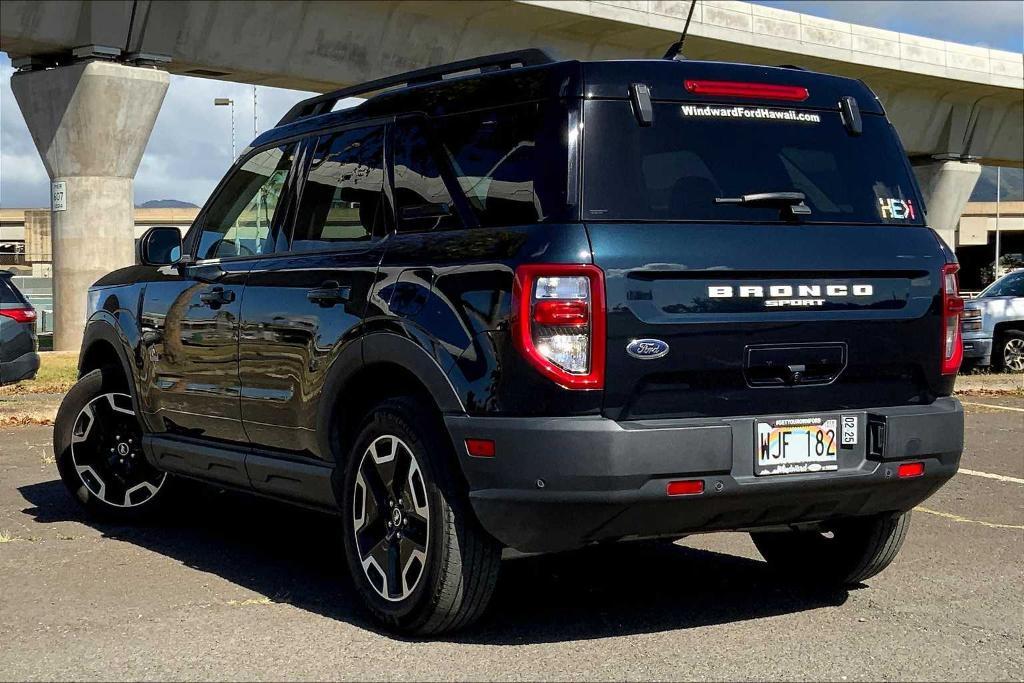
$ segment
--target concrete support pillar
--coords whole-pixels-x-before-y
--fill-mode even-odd
[[[52,231],[55,350],[75,350],[80,348],[85,321],[87,288],[107,272],[135,263],[133,180],[170,81],[166,72],[102,61],[92,61],[44,70],[15,73],[10,85],[52,182],[64,184],[64,209],[52,205],[51,226]]]
[[[951,249],[955,249],[957,245],[956,233],[959,221],[981,172],[981,166],[976,163],[967,163],[956,161],[937,161],[930,164],[913,167],[927,206],[927,223],[938,233]]]

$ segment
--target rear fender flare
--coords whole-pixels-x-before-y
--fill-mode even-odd
[[[343,349],[333,363],[322,394],[316,422],[319,451],[333,459],[335,454],[340,452],[339,431],[334,424],[338,419],[336,407],[342,399],[347,386],[357,373],[368,366],[379,363],[389,363],[401,366],[412,374],[426,389],[442,413],[451,414],[461,414],[465,412],[463,404],[451,382],[436,360],[421,346],[409,338],[390,332],[370,333]]]

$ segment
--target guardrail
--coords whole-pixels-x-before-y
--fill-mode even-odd
[[[26,257],[24,252],[0,252],[0,266],[19,265],[27,265]]]

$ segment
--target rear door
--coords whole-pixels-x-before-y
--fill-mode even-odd
[[[606,414],[615,418],[752,415],[930,402],[940,381],[940,275],[945,256],[933,232],[925,228],[919,198],[904,155],[887,121],[880,115],[864,115],[864,133],[848,131],[838,111],[811,111],[769,118],[727,117],[700,106],[690,116],[681,103],[654,103],[654,125],[640,127],[627,101],[589,101],[585,103],[584,211],[596,263],[606,275],[608,316]],[[802,192],[810,214],[792,212],[785,202],[720,203],[764,192]]]
[[[249,274],[242,309],[239,374],[241,389],[241,413],[246,433],[255,447],[303,456],[325,458],[318,445],[316,422],[322,389],[333,362],[355,342],[393,213],[385,191],[384,166],[385,123],[377,123],[336,131],[307,141],[307,169],[297,185],[298,207],[288,219],[290,237],[285,252],[259,261]]]

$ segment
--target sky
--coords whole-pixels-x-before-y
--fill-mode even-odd
[[[229,107],[214,107],[213,98],[226,97],[235,100],[236,153],[253,139],[253,87],[229,82],[172,75],[168,91],[135,179],[135,204],[157,199],[175,199],[202,205],[231,162],[231,124]],[[1024,3],[1019,0],[995,1],[920,1],[898,2],[890,0],[760,0],[759,4],[928,37],[1017,52],[1024,52]],[[48,178],[10,88],[11,64],[6,54],[0,53],[0,207],[45,207],[49,205]],[[259,130],[270,128],[295,102],[311,94],[275,88],[258,87],[257,92]]]

